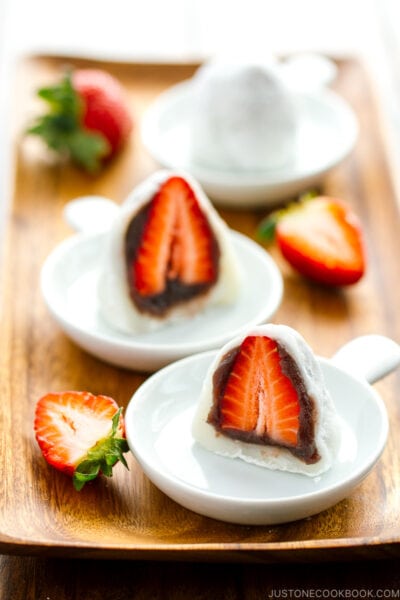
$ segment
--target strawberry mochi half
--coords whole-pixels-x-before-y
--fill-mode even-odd
[[[228,457],[237,458],[271,469],[287,471],[315,476],[327,471],[332,465],[340,442],[340,425],[334,405],[325,384],[320,366],[306,342],[297,332],[287,326],[267,324],[254,328],[244,335],[231,341],[221,349],[209,369],[202,390],[192,429],[194,438],[206,449]]]
[[[102,316],[112,327],[127,333],[139,333],[155,330],[168,324],[192,317],[209,305],[234,303],[240,291],[240,270],[227,225],[221,219],[197,182],[187,175],[163,170],[154,174],[135,189],[122,206],[108,234],[98,290],[99,305]]]

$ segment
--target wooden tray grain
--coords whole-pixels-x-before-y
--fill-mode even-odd
[[[387,447],[378,465],[352,496],[314,518],[279,526],[255,527],[229,525],[199,516],[172,502],[149,482],[133,458],[129,458],[130,472],[118,467],[112,480],[101,479],[76,494],[69,479],[48,467],[37,449],[32,430],[33,408],[38,397],[50,390],[81,389],[111,395],[124,406],[147,375],[116,369],[88,355],[67,339],[46,311],[38,285],[39,271],[46,256],[63,239],[72,233],[62,221],[62,208],[67,201],[79,195],[99,193],[121,202],[134,185],[157,167],[141,146],[137,129],[130,146],[97,178],[90,177],[67,165],[56,164],[36,140],[21,138],[22,128],[39,107],[32,91],[50,80],[63,63],[102,66],[119,77],[129,93],[137,122],[149,102],[166,87],[191,75],[196,66],[108,64],[57,58],[36,57],[24,60],[18,67],[13,104],[15,163],[15,182],[3,246],[0,354],[0,491],[0,551],[4,553],[111,558],[244,561],[325,560],[400,555],[400,427],[399,373],[392,374],[376,386],[389,410],[391,430]],[[336,88],[357,111],[362,130],[354,153],[324,181],[323,192],[348,199],[360,215],[366,231],[369,259],[369,272],[358,285],[343,291],[326,290],[305,282],[290,271],[274,253],[285,279],[285,298],[274,320],[298,328],[319,355],[330,356],[339,346],[358,334],[377,332],[400,340],[400,280],[399,276],[400,218],[387,165],[379,117],[368,78],[357,61],[342,61]],[[223,210],[222,215],[232,227],[251,236],[266,211],[238,212]]]

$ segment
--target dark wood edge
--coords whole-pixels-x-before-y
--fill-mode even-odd
[[[58,543],[46,543],[13,537],[0,533],[0,554],[73,558],[82,558],[140,560],[201,561],[258,563],[296,562],[300,563],[379,559],[400,558],[400,538],[384,539],[378,537],[366,538],[327,540],[319,540],[279,543],[216,543],[182,544],[114,545],[93,546],[84,542]]]

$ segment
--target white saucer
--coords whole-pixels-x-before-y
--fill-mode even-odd
[[[158,97],[148,109],[142,121],[142,135],[145,146],[152,156],[162,165],[169,168],[186,170],[200,182],[206,192],[216,204],[240,208],[259,206],[267,206],[294,195],[318,184],[324,175],[343,160],[354,147],[358,132],[357,120],[352,110],[344,100],[330,90],[323,89],[311,95],[298,94],[299,122],[299,132],[294,162],[284,168],[262,172],[245,173],[213,170],[191,162],[189,148],[191,109],[193,102],[193,83],[189,80],[172,87]]]
[[[244,277],[240,296],[236,304],[210,307],[187,322],[169,326],[154,332],[129,336],[114,330],[103,321],[99,312],[96,288],[100,267],[104,238],[102,234],[78,234],[62,242],[45,261],[41,275],[42,294],[49,309],[65,333],[80,346],[92,354],[114,365],[137,370],[153,371],[177,359],[199,352],[220,347],[234,335],[238,335],[249,326],[260,324],[270,319],[280,304],[283,292],[282,277],[278,268],[267,252],[249,238],[236,232],[231,232]]]
[[[383,451],[388,433],[388,422],[386,410],[382,400],[369,384],[352,376],[325,359],[320,359],[326,382],[341,418],[342,428],[341,446],[334,466],[321,476],[313,478],[303,475],[265,469],[237,459],[225,458],[203,449],[191,436],[191,424],[206,371],[216,352],[208,352],[184,359],[165,368],[148,379],[133,396],[126,411],[126,429],[129,446],[148,477],[158,488],[181,505],[203,515],[228,522],[254,525],[282,523],[310,516],[328,508],[348,496],[370,471]]]

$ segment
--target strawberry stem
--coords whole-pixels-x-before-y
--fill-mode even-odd
[[[100,472],[108,477],[112,477],[112,468],[119,460],[127,468],[129,468],[123,454],[129,450],[127,442],[125,438],[117,437],[118,428],[122,409],[120,408],[115,414],[112,420],[112,428],[109,436],[96,443],[88,452],[86,458],[76,467],[73,478],[73,485],[76,490],[80,491],[88,481],[94,480],[98,476]]]

